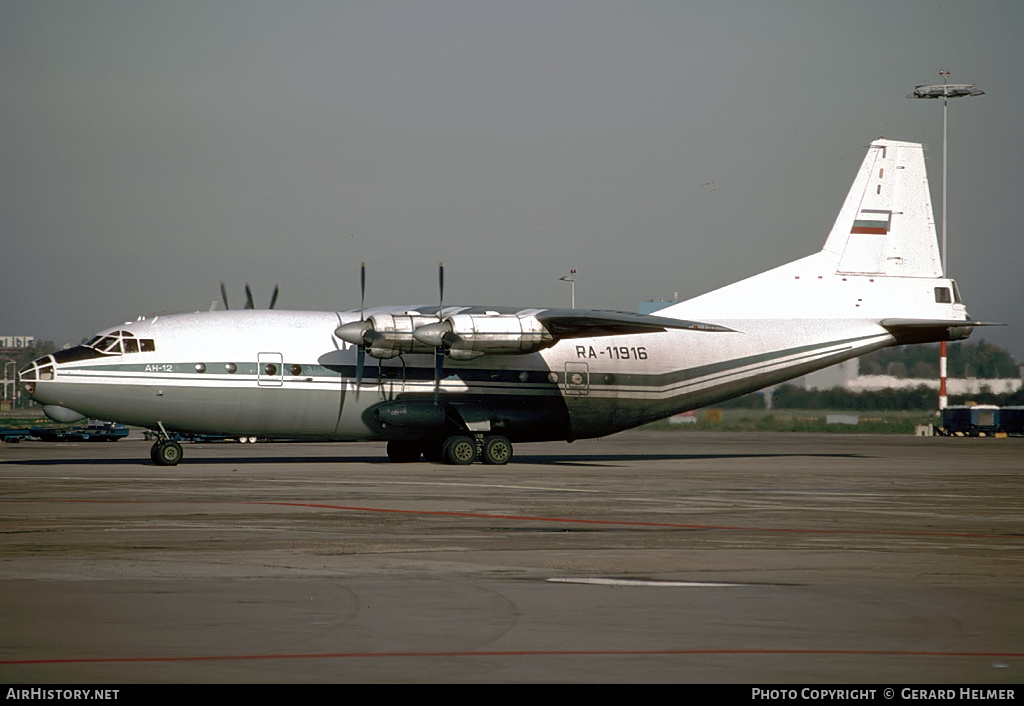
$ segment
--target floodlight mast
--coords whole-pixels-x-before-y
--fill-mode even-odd
[[[561,277],[559,281],[565,281],[571,283],[571,308],[575,310],[575,280],[576,270],[571,268],[570,274],[566,276]]]
[[[948,276],[946,222],[947,192],[947,111],[949,98],[977,96],[985,94],[973,84],[951,84],[947,82],[950,71],[944,70],[939,73],[943,78],[944,84],[922,85],[916,86],[914,92],[906,97],[911,98],[934,99],[943,98],[943,153],[942,186],[941,260],[944,276]]]
[[[943,141],[942,186],[941,236],[941,263],[943,275],[948,278],[947,243],[947,112],[949,98],[977,96],[985,94],[973,84],[948,84],[949,70],[939,70],[944,84],[920,85],[916,86],[914,92],[906,97],[911,98],[934,99],[943,98]],[[940,380],[939,407],[940,411],[947,406],[946,380],[947,376],[947,344],[944,340],[940,344]]]

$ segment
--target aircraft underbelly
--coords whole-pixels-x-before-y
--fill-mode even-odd
[[[341,399],[339,385],[263,387],[252,385],[225,387],[206,387],[180,384],[144,385],[114,385],[65,379],[51,384],[52,392],[41,388],[39,397],[50,399],[90,417],[147,427],[161,423],[169,430],[208,433],[292,437],[333,437],[337,432]]]

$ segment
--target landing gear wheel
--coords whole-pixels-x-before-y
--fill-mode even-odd
[[[182,447],[176,441],[160,441],[152,445],[150,455],[155,465],[162,466],[172,466],[177,465],[183,455]]]
[[[402,441],[388,441],[386,450],[388,457],[392,462],[399,463],[411,463],[417,461],[422,453],[420,447],[416,442]]]
[[[499,465],[503,465],[508,463],[512,456],[513,451],[511,442],[505,437],[498,435],[492,435],[485,438],[482,451],[482,460],[484,464]]]
[[[431,439],[426,441],[423,446],[423,455],[426,461],[433,463],[445,463],[445,458],[443,452],[443,448],[444,440]]]
[[[443,455],[446,462],[455,465],[468,465],[473,463],[477,459],[476,445],[475,441],[470,437],[461,435],[455,435],[447,439],[442,448]]]

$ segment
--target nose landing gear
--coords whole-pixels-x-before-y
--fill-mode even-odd
[[[151,448],[150,455],[155,465],[162,466],[176,466],[183,456],[182,446],[178,443],[171,440],[162,440],[155,442]]]
[[[183,451],[181,445],[177,442],[170,439],[161,422],[158,421],[159,431],[158,439],[151,448],[150,456],[155,465],[160,466],[172,466],[177,465],[183,456]]]

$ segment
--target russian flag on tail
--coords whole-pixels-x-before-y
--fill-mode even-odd
[[[862,209],[854,221],[850,234],[871,234],[886,235],[890,229],[892,211],[886,210]]]

